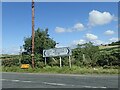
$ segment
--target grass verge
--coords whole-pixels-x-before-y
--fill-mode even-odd
[[[43,68],[39,68],[31,69],[33,68],[25,69],[20,69],[22,68],[15,66],[11,66],[13,67],[2,67],[2,72],[21,72],[25,73],[23,72],[28,73],[54,73],[58,74],[56,73],[63,74],[118,74],[118,69],[104,69],[101,67],[92,68],[82,67],[72,66],[74,67],[70,68],[66,66],[65,66],[61,68],[57,66],[51,67],[52,66],[47,66]]]

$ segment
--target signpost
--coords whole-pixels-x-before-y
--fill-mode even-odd
[[[69,55],[69,65],[71,69],[71,57]]]
[[[71,49],[69,47],[65,47],[63,48],[56,48],[45,50],[43,50],[43,57],[50,57],[63,56],[68,56],[72,55]]]
[[[45,57],[45,66],[46,64],[46,57],[53,57],[60,56],[60,67],[62,67],[61,55],[62,56],[69,56],[69,65],[71,69],[71,60],[70,55],[72,55],[72,52],[70,48],[68,47],[64,47],[62,48],[56,48],[45,50],[43,50],[43,57]]]
[[[45,66],[46,64],[46,57],[45,59]]]
[[[61,58],[60,56],[60,69],[62,67],[62,63]]]

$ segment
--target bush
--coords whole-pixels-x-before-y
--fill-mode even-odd
[[[104,64],[103,69],[110,69],[112,67],[110,66],[105,65]]]
[[[31,60],[31,56],[29,55],[23,55],[22,58],[21,63],[24,64],[31,64],[32,63]]]
[[[105,65],[104,67],[103,65],[103,69],[119,69],[119,66],[109,66]]]
[[[44,62],[39,62],[41,61],[35,63],[35,67],[40,68],[46,67],[45,66]]]
[[[15,66],[19,66],[20,64],[19,65],[19,60],[17,59],[13,59],[11,60],[2,60],[2,66],[7,66],[8,67]]]

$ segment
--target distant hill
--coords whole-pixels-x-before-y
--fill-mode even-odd
[[[0,54],[0,59],[4,60],[8,60],[15,59],[21,57],[18,55],[14,55],[2,54],[1,56]]]
[[[116,42],[112,42],[111,44],[108,44],[109,46],[120,45],[120,40]]]
[[[101,45],[100,44],[99,49],[113,49],[111,48],[115,49],[113,48],[118,48],[120,44],[120,41],[116,41],[118,42],[112,42],[111,44],[105,45]]]

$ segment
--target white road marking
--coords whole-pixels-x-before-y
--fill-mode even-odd
[[[106,87],[99,87],[102,88],[108,88]]]
[[[82,87],[89,88],[97,88],[99,87],[89,86],[84,86]]]
[[[55,83],[43,82],[44,84],[51,85],[64,86],[78,86],[76,85],[68,85],[70,84],[66,85],[68,84]],[[106,87],[101,87],[89,86],[83,86],[81,87],[88,88],[108,88]]]
[[[12,80],[4,79],[0,79],[3,81],[7,81],[18,82],[27,82],[25,83],[29,82],[33,82],[31,81],[26,81],[16,80]]]
[[[62,83],[49,83],[49,82],[41,82],[47,85],[56,85],[56,86],[78,86],[78,85],[70,85],[68,84],[68,85],[67,84],[62,84]],[[29,83],[33,81],[9,80],[8,79],[0,79],[0,80],[2,80],[2,81],[12,81],[12,82],[24,82],[24,83]],[[101,87],[95,87],[95,86],[82,86],[83,88],[107,88],[107,87],[102,87],[102,86]],[[81,85],[80,85],[81,86]]]
[[[106,87],[101,87],[89,86],[84,86],[82,87],[89,88],[108,88]]]
[[[57,83],[55,83],[43,82],[44,84],[53,85],[61,86],[65,86],[65,84]]]
[[[0,80],[5,81],[7,79],[0,79]]]
[[[10,80],[14,82],[19,82],[21,80]]]
[[[23,82],[28,82],[28,83],[33,81],[20,81]]]

